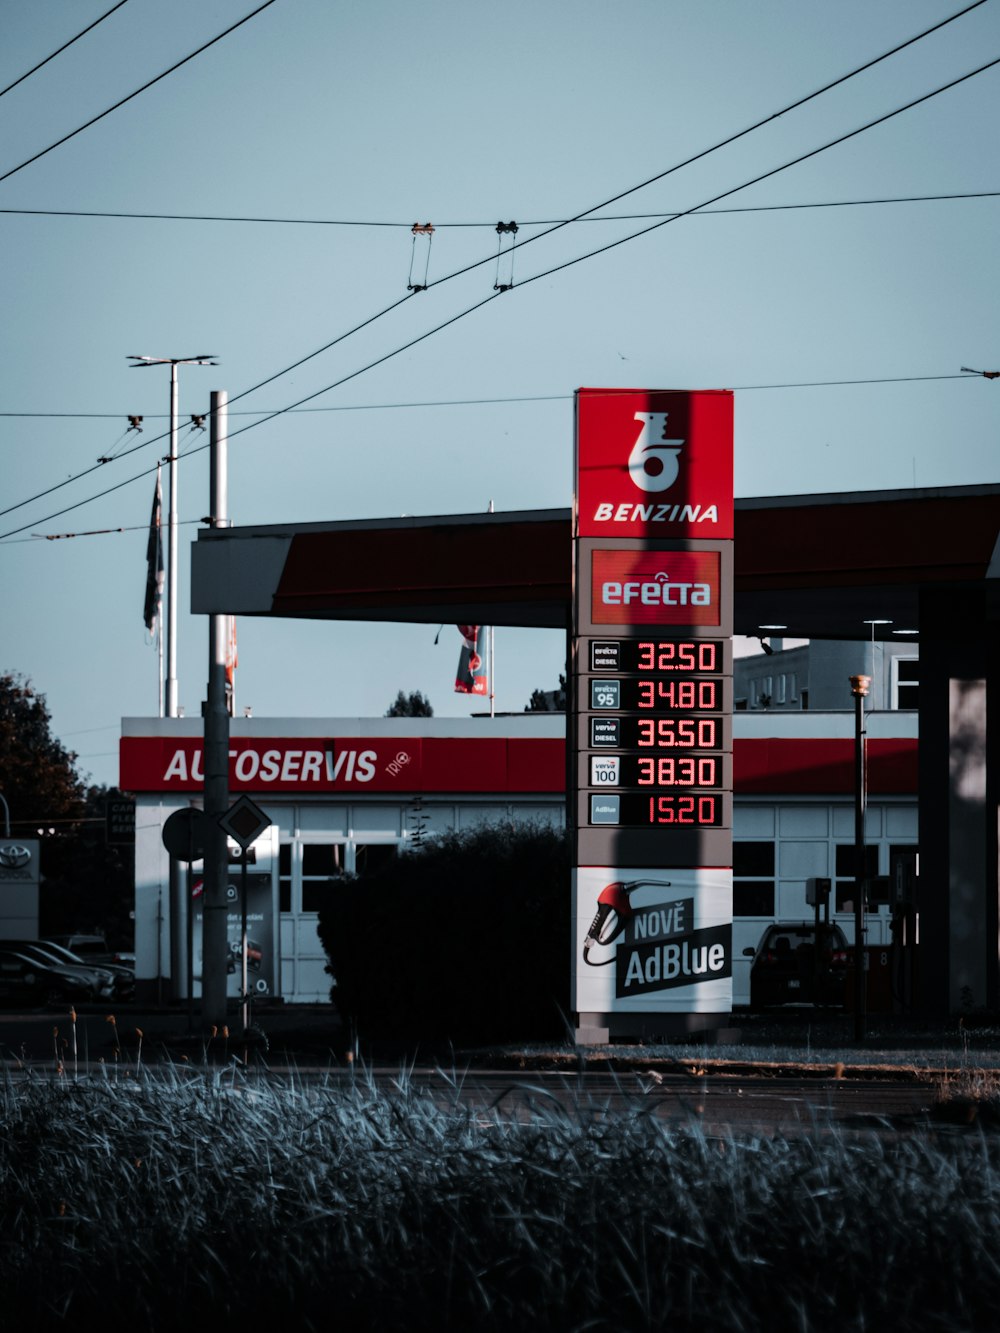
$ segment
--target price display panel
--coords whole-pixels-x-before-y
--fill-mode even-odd
[[[665,716],[589,716],[589,731],[582,740],[583,746],[595,749],[617,749],[637,751],[641,753],[671,753],[679,751],[704,751],[727,750],[731,748],[730,728],[725,717],[676,714]]]
[[[654,792],[647,795],[639,792],[592,794],[590,798],[590,825],[595,826],[605,825],[646,829],[676,829],[719,828],[729,823],[727,816],[727,797],[722,793],[697,792],[688,794]]]
[[[636,638],[624,640],[595,640],[591,642],[590,669],[594,672],[613,671],[643,673],[655,672],[695,674],[725,674],[727,669],[727,651],[729,644],[723,640],[700,639],[665,640]]]
[[[728,756],[721,754],[677,753],[665,756],[641,756],[633,754],[591,754],[589,758],[590,772],[590,785],[596,788],[621,787],[653,787],[666,790],[719,789],[730,786]]]
[[[645,712],[653,714],[682,713],[720,713],[728,710],[731,680],[722,677],[706,678],[655,674],[657,675],[611,678],[591,677],[589,683],[589,706],[592,711],[627,712]]]

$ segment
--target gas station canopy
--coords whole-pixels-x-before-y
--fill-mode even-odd
[[[192,610],[197,613],[329,619],[567,627],[571,597],[571,517],[568,508],[532,511],[274,525],[200,531],[193,551]],[[784,637],[869,639],[873,619],[892,622],[875,628],[879,638],[904,629],[919,629],[920,590],[970,587],[1000,575],[1000,485],[737,499],[735,525],[735,632],[754,636],[772,625]]]

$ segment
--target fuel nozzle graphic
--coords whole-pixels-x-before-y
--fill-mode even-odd
[[[669,881],[637,880],[627,882],[617,881],[607,885],[599,894],[597,910],[583,944],[583,959],[591,966],[603,966],[613,961],[613,956],[599,962],[591,961],[589,954],[594,945],[609,945],[623,932],[634,913],[630,903],[630,894],[641,886],[669,887]]]

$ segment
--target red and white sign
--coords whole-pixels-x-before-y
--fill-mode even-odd
[[[678,538],[732,539],[733,535],[733,397],[729,391],[659,391],[582,389],[577,392],[576,537],[614,536],[668,540]]]
[[[229,781],[232,792],[386,793],[441,792],[561,792],[565,786],[564,742],[549,738],[337,738],[307,737],[291,738],[232,738],[229,751]],[[120,741],[120,788],[129,791],[202,791],[204,784],[203,742],[200,736],[129,736]]]
[[[720,553],[716,551],[633,551],[593,550],[592,555],[592,596],[591,619],[594,624],[623,625],[639,624],[716,626],[720,624]]]

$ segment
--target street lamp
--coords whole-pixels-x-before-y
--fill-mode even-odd
[[[170,391],[169,511],[168,516],[167,603],[166,645],[167,651],[167,668],[165,713],[167,717],[178,717],[177,660],[177,606],[178,525],[177,490],[177,466],[178,456],[177,423],[178,408],[177,371],[179,365],[218,365],[211,354],[179,358],[165,358],[130,355],[127,359],[133,363],[130,368],[139,368],[154,365],[169,365],[171,370]]]
[[[865,836],[866,781],[864,714],[863,705],[871,684],[871,678],[865,675],[852,675],[849,679],[855,707],[855,777],[854,792],[855,826],[854,924],[855,932],[854,961],[855,979],[854,1005],[855,1019],[855,1040],[864,1040],[866,1021],[866,977],[864,967]]]

